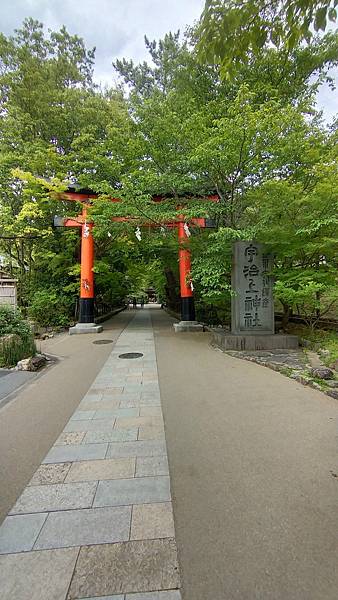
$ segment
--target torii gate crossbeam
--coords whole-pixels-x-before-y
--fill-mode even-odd
[[[95,324],[95,308],[94,279],[94,252],[93,223],[87,220],[87,210],[92,198],[96,198],[97,194],[71,191],[62,194],[60,199],[82,202],[82,213],[74,218],[54,217],[54,225],[58,227],[76,227],[81,228],[81,273],[80,284],[79,317],[77,325],[69,330],[70,334],[75,333],[94,333],[102,331],[102,326]],[[181,322],[175,325],[175,330],[197,330],[202,328],[195,322],[195,312],[193,288],[191,281],[191,253],[189,247],[189,240],[184,216],[180,215],[177,221],[173,221],[164,224],[177,228],[179,244],[179,264],[181,311]],[[192,218],[189,222],[202,228],[213,227],[212,223],[209,219],[201,218]],[[130,222],[133,218],[123,217],[115,217],[111,220],[118,222]],[[217,202],[219,196],[212,195],[205,197],[210,201]],[[112,198],[112,202],[121,202],[116,198]],[[156,197],[155,202],[161,199]],[[153,227],[153,223],[148,224]]]

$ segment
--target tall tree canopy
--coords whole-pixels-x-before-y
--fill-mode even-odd
[[[223,78],[217,65],[201,65],[196,52],[197,30],[191,29],[183,36],[170,33],[157,43],[145,39],[151,60],[138,65],[128,59],[114,62],[123,86],[102,91],[92,81],[94,55],[79,38],[70,36],[64,29],[46,34],[41,24],[28,20],[12,38],[0,38],[0,81],[2,109],[0,115],[1,252],[20,274],[22,302],[39,309],[62,290],[65,304],[75,302],[78,272],[76,232],[54,230],[51,226],[53,214],[77,214],[80,207],[56,201],[57,194],[71,183],[98,192],[90,212],[95,223],[97,292],[104,301],[115,302],[131,290],[156,280],[161,293],[166,293],[174,306],[177,295],[177,237],[167,223],[183,213],[188,223],[192,216],[209,216],[215,219],[217,229],[190,237],[193,254],[193,280],[200,309],[211,304],[224,313],[230,298],[230,268],[232,240],[254,238],[266,242],[275,256],[276,292],[287,310],[296,306],[325,310],[334,300],[337,197],[337,125],[325,126],[315,108],[315,95],[321,83],[330,77],[329,67],[338,63],[338,36],[330,32],[307,47],[298,44],[288,50],[264,46],[258,54],[251,53],[229,81]],[[114,216],[129,216],[130,223],[111,223]],[[141,242],[135,236],[135,225],[143,226]],[[205,195],[216,195],[218,202],[205,202]],[[161,194],[166,200],[154,203],[152,197]],[[124,98],[122,91],[124,86],[130,88]],[[111,197],[118,197],[121,202],[111,202]]]
[[[336,300],[336,259],[337,239],[334,231],[337,226],[337,135],[335,126],[331,129],[323,125],[314,107],[316,91],[322,82],[330,77],[330,67],[338,62],[338,37],[332,33],[313,41],[310,48],[297,44],[292,50],[265,48],[257,55],[252,54],[231,80],[223,80],[217,67],[201,65],[196,59],[194,30],[180,41],[179,35],[168,35],[159,43],[146,41],[153,64],[136,65],[129,61],[117,61],[115,66],[130,89],[129,102],[139,146],[142,169],[137,168],[130,176],[138,190],[159,190],[177,199],[184,194],[191,198],[184,208],[187,217],[203,210],[216,218],[218,228],[215,232],[193,238],[193,278],[198,297],[215,305],[224,298],[230,283],[231,242],[235,239],[255,238],[266,242],[275,256],[276,291],[284,306],[286,313],[292,308],[313,313],[319,304],[322,311],[328,310]],[[197,194],[216,192],[220,201],[211,207],[199,202]]]
[[[258,54],[262,48],[267,47],[283,48],[287,51],[293,50],[302,40],[309,42],[313,37],[313,31],[325,31],[328,22],[336,22],[337,14],[336,8],[337,0],[271,0],[267,2],[263,0],[206,0],[198,31],[199,42],[198,47],[200,56],[208,61],[221,63],[223,75],[229,76],[242,64],[246,62],[249,54]]]
[[[78,236],[75,231],[62,232],[52,228],[53,216],[57,214],[76,214],[80,208],[69,203],[55,202],[50,193],[65,189],[69,183],[77,180],[85,186],[89,175],[91,184],[97,177],[100,181],[105,177],[111,181],[119,181],[119,167],[116,161],[109,159],[110,147],[103,151],[108,139],[121,128],[125,129],[127,109],[120,92],[116,90],[101,92],[93,82],[94,50],[87,50],[83,40],[77,36],[72,36],[63,28],[57,32],[46,32],[42,24],[29,18],[11,38],[0,35],[0,209],[1,213],[0,238],[0,253],[4,255],[8,268],[20,277],[20,301],[24,304],[52,305],[53,309],[73,302],[78,290],[77,242]],[[124,288],[114,285],[113,294],[125,293]],[[100,244],[98,243],[98,257],[100,260]],[[101,162],[97,161],[100,147]],[[22,172],[28,173],[23,181]]]

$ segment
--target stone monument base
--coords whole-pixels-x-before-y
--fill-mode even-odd
[[[69,328],[69,335],[80,334],[95,333],[99,333],[103,331],[103,329],[102,325],[98,325],[94,323],[78,323],[73,327]]]
[[[231,334],[224,331],[220,332],[213,330],[212,335],[211,344],[218,347],[223,350],[228,351],[261,350],[284,349],[297,349],[299,345],[298,336],[293,335],[279,334],[251,335]]]
[[[175,323],[173,324],[175,332],[175,333],[184,332],[199,332],[203,331],[203,325],[199,323],[196,321],[180,321],[179,323]]]

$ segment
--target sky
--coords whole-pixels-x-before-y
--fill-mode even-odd
[[[88,48],[96,46],[95,79],[103,84],[112,84],[118,81],[111,64],[114,59],[123,57],[139,62],[148,58],[144,43],[144,34],[151,40],[162,38],[166,32],[181,30],[198,19],[204,6],[204,0],[3,0],[0,4],[0,31],[6,35],[11,35],[15,28],[19,28],[24,18],[30,16],[37,19],[53,30],[57,30],[64,24],[70,33],[83,37]],[[324,110],[325,119],[330,120],[337,111],[337,92],[330,91],[327,86],[323,87],[318,96],[318,107]],[[333,73],[338,86],[338,69]]]

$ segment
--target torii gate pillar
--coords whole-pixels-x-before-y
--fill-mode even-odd
[[[61,199],[81,201],[83,207],[81,215],[75,219],[65,219],[58,217],[54,217],[54,226],[81,227],[81,277],[79,321],[75,327],[70,328],[69,334],[84,333],[96,333],[102,331],[102,326],[95,324],[94,313],[94,242],[92,234],[93,223],[86,223],[87,208],[84,203],[90,204],[90,198],[96,198],[97,194],[85,190],[77,192],[71,189],[60,195]],[[189,241],[186,229],[184,216],[181,214],[178,221],[169,225],[177,226],[179,241],[179,262],[181,306],[181,321],[174,324],[175,331],[202,331],[204,327],[195,320],[195,312],[193,290],[191,279],[191,255],[189,247]],[[214,227],[210,219],[205,218],[192,218],[190,222],[201,227]],[[122,222],[129,221],[129,217],[113,217],[113,221]],[[211,201],[218,201],[218,196],[210,196],[206,198]],[[119,198],[111,198],[111,202],[119,202]],[[157,201],[158,197],[152,198]]]
[[[191,253],[189,247],[189,239],[185,231],[184,225],[184,221],[180,220],[178,224],[179,252],[179,267],[180,285],[181,307],[181,321],[174,324],[175,332],[196,331],[203,331],[203,326],[195,320],[195,311],[193,291],[191,281]]]
[[[83,207],[82,217],[83,221],[81,228],[81,276],[80,287],[79,310],[79,322],[73,327],[69,329],[69,334],[98,333],[103,330],[103,326],[95,324],[94,301],[94,274],[93,270],[94,264],[94,242],[92,230],[93,228],[93,223],[86,223],[86,207]]]

